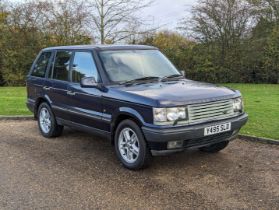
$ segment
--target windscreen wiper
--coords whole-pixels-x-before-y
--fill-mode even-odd
[[[156,79],[157,80],[161,78],[153,76],[147,76],[149,77],[144,77],[131,80],[126,81],[119,83],[122,85],[129,85],[139,82],[152,80]]]
[[[172,74],[174,75],[163,76],[165,77],[160,78],[159,82],[160,80],[160,82],[164,81],[168,79],[177,78],[184,78],[184,76],[180,74]]]

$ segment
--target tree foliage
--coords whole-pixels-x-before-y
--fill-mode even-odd
[[[197,80],[220,83],[225,82],[274,83],[279,83],[279,0],[200,0],[192,10],[192,16],[182,20],[177,31],[156,31],[152,28],[145,26],[146,22],[139,13],[151,4],[151,0],[67,0],[62,1],[30,0],[13,2],[8,0],[0,0],[0,85],[24,85],[25,77],[37,53],[43,48],[51,46],[97,43],[136,43],[152,45],[157,47],[181,70],[185,70],[188,78]]]
[[[278,68],[278,60],[276,60],[276,51],[278,48],[277,32],[279,23],[278,18],[279,1],[275,0],[253,0],[249,1],[243,0],[226,0],[222,1],[216,0],[201,0],[198,5],[193,8],[191,21],[182,21],[180,29],[187,32],[197,43],[196,47],[192,50],[194,64],[193,69],[188,70],[195,73],[192,78],[203,80],[217,82],[248,82],[277,83],[279,79]],[[204,75],[203,79],[200,75]]]
[[[35,57],[42,48],[58,45],[81,44],[86,44],[91,42],[91,37],[85,26],[88,17],[85,5],[84,3],[76,0],[63,1],[65,2],[30,1],[22,3],[9,3],[7,7],[2,6],[0,13],[0,30],[1,34],[0,45],[0,65],[2,80],[7,85],[24,85],[26,75]]]

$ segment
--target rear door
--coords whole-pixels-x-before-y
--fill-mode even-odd
[[[70,103],[72,114],[72,120],[73,122],[92,127],[99,129],[103,129],[102,112],[102,107],[101,98],[102,92],[96,88],[83,88],[80,86],[80,82],[83,77],[95,77],[95,79],[98,83],[100,81],[100,77],[96,67],[92,52],[90,51],[75,51],[73,56],[73,60],[71,74],[71,82],[69,85],[69,91],[71,95]]]
[[[45,87],[48,91],[47,97],[49,97],[50,102],[51,100],[51,105],[56,117],[61,118],[66,120],[70,120],[71,119],[69,114],[67,110],[69,109],[69,101],[68,88],[70,76],[70,67],[72,56],[72,51],[60,50],[55,52],[55,58],[52,64],[52,68],[49,74],[49,80],[46,82]]]
[[[38,97],[42,97],[44,94],[44,87],[46,80],[46,75],[51,62],[50,61],[52,56],[52,52],[50,51],[44,51],[39,54],[34,63],[28,76],[27,77],[27,104],[29,108],[33,111],[35,104],[35,102]]]

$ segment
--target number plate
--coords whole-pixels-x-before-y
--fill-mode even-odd
[[[232,130],[231,129],[231,123],[224,123],[226,124],[222,124],[206,127],[204,130],[204,136],[214,135],[215,134],[222,133],[228,131]]]

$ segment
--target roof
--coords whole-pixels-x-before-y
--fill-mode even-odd
[[[72,45],[70,46],[59,46],[51,47],[43,49],[43,51],[50,50],[86,50],[90,49],[105,50],[152,50],[157,49],[156,47],[144,45]]]

